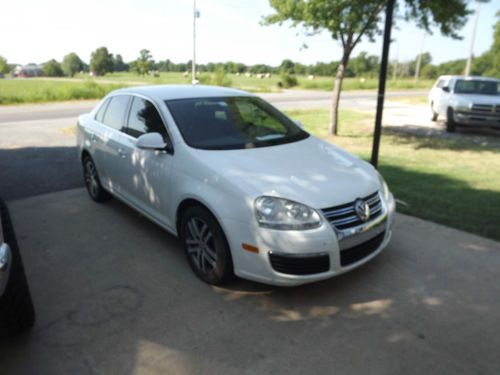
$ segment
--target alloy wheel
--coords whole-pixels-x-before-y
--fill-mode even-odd
[[[192,217],[187,223],[187,227],[185,239],[188,254],[192,259],[194,264],[200,272],[206,275],[216,269],[217,265],[217,251],[215,247],[214,236],[207,223],[202,219],[198,217]]]

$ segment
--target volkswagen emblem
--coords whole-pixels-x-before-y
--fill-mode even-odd
[[[370,217],[370,208],[367,202],[361,199],[357,199],[354,204],[354,210],[357,215],[361,221],[366,222]]]

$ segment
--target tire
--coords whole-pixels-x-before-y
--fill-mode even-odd
[[[208,210],[200,206],[193,206],[188,208],[182,216],[180,228],[180,236],[185,252],[188,261],[194,273],[203,281],[212,285],[220,285],[229,281],[234,277],[233,264],[230,249],[223,231],[216,219]]]
[[[82,163],[83,169],[83,173],[85,185],[90,196],[92,200],[96,202],[101,203],[105,202],[111,199],[111,194],[106,191],[102,186],[100,180],[96,167],[91,157],[87,155],[83,159]]]
[[[9,279],[4,293],[0,298],[0,318],[1,328],[9,332],[19,332],[24,331],[32,327],[35,321],[35,313],[20,252],[18,246],[12,223],[7,208],[3,202],[0,202],[0,208],[4,233],[5,242],[9,244],[12,254],[12,260]]]
[[[447,112],[446,129],[449,132],[455,132],[456,128],[456,123],[454,120],[453,114],[453,110],[452,108],[448,108]]]
[[[433,121],[433,122],[437,121],[438,117],[438,113],[434,110],[434,105],[435,104],[431,103],[431,121]]]

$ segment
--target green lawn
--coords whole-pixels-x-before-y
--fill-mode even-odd
[[[133,73],[113,73],[100,77],[91,78],[87,75],[78,75],[74,78],[41,78],[19,79],[0,79],[0,105],[24,103],[50,102],[67,100],[94,99],[100,98],[115,88],[134,85],[157,84],[189,84],[191,79],[189,75],[186,77],[181,73],[168,72],[170,73],[161,73],[159,77],[147,76],[139,76]],[[244,75],[229,74],[228,77],[233,87],[253,92],[274,92],[282,90],[277,86],[280,79],[279,75],[273,75],[269,78],[248,77]],[[333,84],[333,77],[315,77],[312,81],[304,76],[298,76],[298,89],[332,90]],[[345,78],[342,90],[362,90],[366,89],[373,90],[377,88],[378,80],[372,79]],[[429,81],[402,80],[394,81],[388,80],[387,85],[389,90],[428,88],[433,84]],[[211,73],[202,73],[199,78],[202,83],[213,84]]]
[[[399,206],[398,211],[494,239],[500,241],[500,142],[498,138],[465,134],[452,139],[431,138],[384,132],[380,150],[379,166],[391,189],[397,198],[408,203],[408,207]],[[337,137],[327,137],[328,111],[323,110],[289,111],[290,116],[302,122],[310,132],[334,143],[366,160],[370,158],[371,152],[373,119],[372,115],[350,111],[341,111],[339,133]]]
[[[101,98],[110,91],[123,86],[119,84],[101,84],[91,81],[82,81],[59,79],[61,80],[25,79],[0,79],[0,105],[11,104],[48,102],[72,100],[91,99]]]

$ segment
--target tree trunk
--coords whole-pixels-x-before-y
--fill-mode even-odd
[[[344,51],[344,54],[339,64],[337,71],[334,85],[330,116],[329,131],[329,135],[337,135],[338,116],[338,112],[341,90],[346,68],[349,58],[350,51]]]

